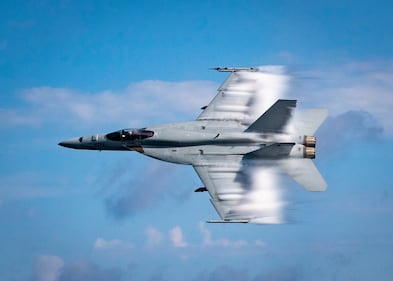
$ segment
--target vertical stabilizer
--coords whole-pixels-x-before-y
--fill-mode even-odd
[[[288,122],[292,116],[292,112],[296,105],[297,100],[286,100],[280,99],[275,102],[268,110],[246,129],[246,132],[264,132],[279,133],[283,132]]]
[[[293,126],[294,126],[297,132],[302,135],[307,135],[311,136],[315,134],[316,131],[324,121],[326,119],[328,112],[326,109],[308,109],[310,110],[300,111],[295,113]]]
[[[316,131],[324,121],[326,118],[328,113],[326,109],[308,109],[310,110],[295,112],[291,125],[300,136],[304,136],[304,140],[303,144],[306,150],[314,154],[313,157],[307,157],[303,159],[287,159],[281,161],[281,165],[287,173],[289,175],[300,185],[309,191],[317,191],[321,192],[326,190],[327,184],[321,175],[311,159],[306,158],[315,158],[315,152],[316,140],[314,136]]]

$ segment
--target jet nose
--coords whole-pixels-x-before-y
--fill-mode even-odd
[[[57,145],[65,147],[70,148],[79,148],[80,146],[80,142],[78,138],[75,138],[71,139],[62,141]]]

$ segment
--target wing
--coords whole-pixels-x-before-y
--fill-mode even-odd
[[[284,72],[284,68],[279,66],[263,66],[265,67],[254,68],[250,71],[246,69],[234,70],[219,88],[218,93],[199,116],[196,120],[235,120],[240,122],[245,125],[249,125],[253,122],[264,112],[278,99],[283,97],[287,88],[289,77]]]
[[[225,158],[207,162],[193,166],[211,196],[211,202],[220,216],[222,220],[208,222],[236,222],[247,223],[270,224],[285,223],[284,212],[286,205],[280,186],[277,182],[279,178],[274,167],[270,165],[265,166],[261,165],[258,169],[249,170],[242,162],[242,156],[225,156]]]

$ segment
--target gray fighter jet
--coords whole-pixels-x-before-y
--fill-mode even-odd
[[[209,192],[211,202],[221,219],[207,221],[214,223],[230,222],[241,223],[274,224],[286,222],[284,212],[287,202],[279,179],[289,176],[308,191],[325,191],[327,185],[312,161],[316,155],[316,139],[313,134],[327,117],[327,110],[323,109],[295,110],[297,100],[280,99],[286,90],[289,78],[280,67],[260,67],[258,68],[214,68],[220,72],[230,72],[229,76],[219,88],[216,96],[208,105],[202,107],[202,112],[195,121],[160,125],[135,129],[124,129],[105,134],[98,134],[62,141],[58,145],[76,149],[134,151],[164,161],[181,164],[192,165],[203,183],[203,187],[196,188],[195,192]]]

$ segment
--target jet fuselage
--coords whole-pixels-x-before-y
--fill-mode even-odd
[[[166,124],[137,129],[125,129],[105,134],[99,134],[62,141],[59,145],[75,149],[135,151],[150,157],[169,162],[192,165],[204,186],[196,189],[197,192],[208,191],[210,200],[221,219],[209,222],[273,224],[286,222],[285,211],[287,204],[282,195],[280,181],[282,175],[290,177],[308,191],[319,192],[326,190],[327,185],[311,159],[315,158],[316,140],[313,136],[328,114],[325,109],[311,109],[303,111],[295,111],[297,100],[278,99],[284,95],[288,78],[280,68],[268,67],[259,68],[216,68],[221,72],[231,72],[228,77],[219,88],[217,94],[208,105],[202,107],[202,111],[195,121]]]
[[[203,155],[203,159],[220,155],[237,155],[241,156],[266,146],[278,143],[292,143],[297,144],[292,148],[291,157],[302,157],[304,149],[303,142],[304,138],[300,136],[292,136],[287,134],[243,132],[246,127],[235,121],[192,121],[190,122],[167,124],[139,129],[125,129],[106,134],[98,134],[71,139],[60,142],[59,145],[70,148],[93,150],[136,151],[157,159],[178,164],[190,164],[198,162],[199,155]]]

